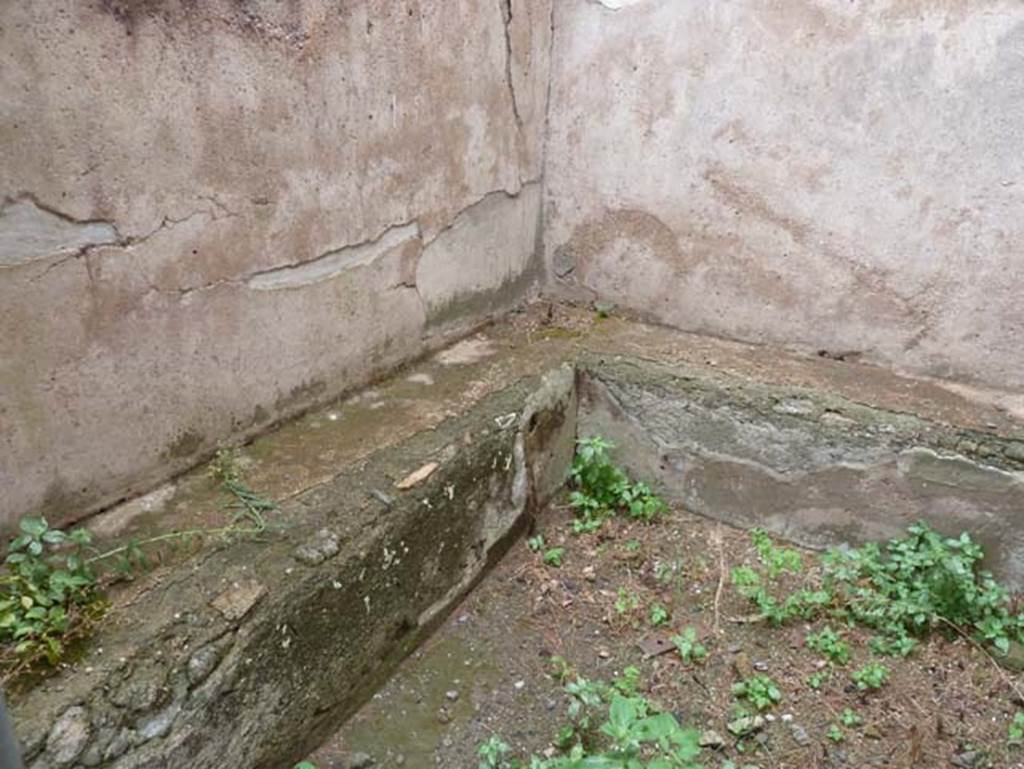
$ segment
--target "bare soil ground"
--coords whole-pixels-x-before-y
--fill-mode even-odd
[[[451,619],[337,735],[310,758],[324,769],[360,766],[461,769],[477,766],[476,747],[494,733],[513,746],[518,756],[553,753],[552,738],[564,722],[567,703],[551,659],[560,655],[582,676],[608,681],[631,665],[641,669],[641,694],[720,744],[703,750],[703,766],[808,767],[1024,767],[1024,750],[1006,746],[1009,722],[1024,705],[1016,691],[1024,690],[1024,677],[999,669],[989,656],[962,638],[932,637],[905,659],[880,658],[868,649],[868,633],[843,628],[853,656],[847,665],[834,667],[817,691],[807,683],[814,674],[829,671],[821,655],[805,647],[805,636],[823,625],[799,622],[777,629],[750,620],[751,606],[729,583],[730,568],[757,560],[747,533],[678,510],[650,525],[615,518],[594,535],[574,536],[569,531],[570,510],[555,505],[536,524],[548,547],[565,547],[562,567],[547,566],[523,541],[465,601]],[[780,685],[782,701],[768,711],[762,729],[740,738],[726,729],[738,706],[731,686],[756,672],[764,672]],[[687,627],[695,627],[710,654],[702,664],[686,664],[675,651],[656,653],[667,638]],[[887,682],[877,691],[862,693],[851,683],[850,672],[875,659],[892,671]],[[656,603],[668,608],[668,622],[652,628],[650,613]],[[861,719],[856,727],[842,724],[839,716],[848,708]],[[838,742],[826,736],[833,725],[843,734]],[[812,564],[817,555],[804,552],[805,563]]]

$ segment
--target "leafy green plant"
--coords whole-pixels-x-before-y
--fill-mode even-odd
[[[252,527],[260,532],[266,529],[265,513],[278,509],[277,504],[251,488],[244,482],[237,454],[233,449],[222,448],[217,451],[209,466],[208,472],[213,479],[219,483],[222,489],[234,498],[226,507],[234,511],[232,523],[246,522]]]
[[[671,561],[660,561],[655,564],[654,575],[656,580],[663,585],[669,585],[678,576],[682,586],[682,574],[683,568],[680,560],[676,559]]]
[[[640,670],[636,667],[631,665],[626,667],[621,674],[612,680],[612,687],[621,694],[625,696],[634,696],[638,693],[640,681]]]
[[[758,674],[732,685],[732,692],[737,698],[747,701],[758,711],[763,711],[769,709],[780,702],[782,698],[781,691],[776,683],[767,675]]]
[[[618,615],[623,615],[635,611],[640,605],[640,598],[635,592],[629,591],[625,587],[620,587],[617,592],[617,597],[613,607]]]
[[[821,561],[821,576],[806,576],[803,587],[783,597],[773,592],[774,578],[786,572],[796,574],[802,567],[797,553],[773,545],[765,533],[755,529],[751,534],[760,564],[759,570],[746,564],[732,568],[732,582],[738,592],[752,602],[765,620],[776,627],[796,618],[810,620],[824,615],[877,631],[870,645],[877,653],[905,656],[913,650],[918,639],[935,630],[967,636],[979,643],[989,643],[997,653],[1008,653],[1012,640],[1024,642],[1024,612],[1016,612],[1007,590],[988,573],[978,568],[984,552],[966,533],[946,539],[921,522],[908,528],[906,537],[894,539],[883,547],[873,542],[858,548],[840,548],[829,551]],[[838,664],[842,650],[823,638],[821,652]]]
[[[1008,728],[1008,745],[1012,747],[1019,747],[1024,745],[1024,712],[1017,712],[1011,722]]]
[[[989,573],[978,568],[984,552],[965,532],[955,539],[943,537],[921,522],[908,528],[908,536],[890,541],[883,550],[878,544],[869,544],[857,549],[837,549],[830,551],[824,560],[826,580],[837,593],[844,618],[875,630],[880,634],[872,645],[877,651],[905,655],[914,648],[913,638],[923,636],[935,629],[954,630],[991,644],[998,652],[1007,653],[1011,640],[1021,640],[1024,629],[1024,615],[1012,613],[1009,593]]]
[[[697,663],[701,662],[706,658],[708,653],[706,648],[699,642],[696,629],[692,627],[686,627],[681,634],[673,635],[670,639],[682,660],[687,663]]]
[[[669,611],[662,603],[656,603],[651,606],[649,614],[649,621],[652,627],[658,627],[664,625],[669,619]]]
[[[569,679],[573,673],[573,668],[563,656],[559,655],[555,655],[550,658],[548,663],[552,676],[560,682],[563,683]]]
[[[88,560],[86,550],[91,545],[91,534],[82,528],[68,533],[51,528],[45,518],[21,518],[19,535],[10,543],[0,578],[0,644],[4,647],[7,664],[44,659],[54,666],[61,659],[66,641],[101,613],[103,603],[95,574]]]
[[[830,677],[830,671],[826,669],[826,670],[819,671],[813,674],[809,677],[807,682],[809,687],[814,690],[819,690]]]
[[[804,566],[800,555],[795,549],[775,546],[767,533],[763,529],[755,528],[750,531],[750,535],[761,562],[765,567],[769,579],[775,579],[783,573],[799,574]]]
[[[639,686],[639,669],[630,666],[610,684],[578,678],[564,687],[571,700],[568,711],[570,722],[559,729],[552,743],[565,754],[545,758],[533,756],[523,765],[509,758],[510,748],[496,736],[479,747],[480,769],[511,769],[522,766],[531,769],[701,769],[695,761],[700,752],[698,732],[681,726],[673,715],[657,711],[653,705],[637,693]]]
[[[737,591],[755,605],[764,619],[774,626],[780,626],[796,618],[808,620],[816,616],[833,602],[833,595],[828,589],[800,589],[779,600],[769,590],[770,580],[754,569],[748,566],[736,566],[731,571],[731,580]]]
[[[849,727],[856,727],[862,723],[861,717],[854,711],[850,708],[845,708],[840,715],[840,720],[843,725]]]
[[[845,739],[845,736],[841,728],[836,724],[831,724],[826,733],[826,737],[831,741],[835,743],[839,743]]]
[[[503,769],[509,765],[505,758],[506,755],[511,752],[511,747],[497,736],[493,734],[486,742],[479,746],[477,753],[478,757],[481,759],[478,765],[478,769]]]
[[[68,641],[85,634],[92,622],[101,615],[105,604],[101,589],[102,569],[111,568],[127,573],[148,565],[146,551],[159,545],[189,542],[206,537],[261,534],[268,528],[264,513],[277,508],[276,504],[249,488],[244,482],[234,453],[222,449],[210,464],[209,473],[233,499],[228,507],[234,511],[228,526],[168,532],[139,540],[134,539],[103,552],[97,552],[87,529],[76,529],[67,533],[50,527],[45,518],[25,517],[19,522],[20,534],[9,543],[6,556],[0,571],[0,667],[10,676],[42,660],[55,666],[62,658]]]
[[[575,533],[590,533],[600,528],[607,519],[619,511],[625,512],[634,519],[650,522],[659,514],[668,509],[665,503],[656,496],[646,484],[632,482],[624,470],[613,463],[609,453],[615,446],[608,441],[598,436],[578,441],[577,450],[570,472],[570,479],[573,489],[570,494],[570,504],[577,513],[572,527]]]
[[[843,665],[848,664],[850,657],[850,650],[848,644],[834,631],[827,626],[815,634],[809,634],[805,640],[807,647],[820,653],[834,664]]]
[[[561,547],[556,547],[547,550],[543,553],[542,560],[545,564],[559,569],[562,566],[565,553],[565,548]]]
[[[538,535],[531,537],[527,540],[527,545],[530,550],[534,552],[542,551],[546,546],[544,537],[539,534]]]
[[[851,678],[859,690],[863,691],[880,689],[886,682],[889,676],[889,669],[885,666],[877,662],[871,662],[858,669],[851,674]]]

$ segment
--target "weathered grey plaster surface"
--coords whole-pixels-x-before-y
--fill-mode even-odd
[[[240,436],[361,382],[529,296],[539,274],[535,240],[550,36],[551,0],[424,2],[301,0],[290,3],[169,0],[0,3],[0,349],[0,525],[36,509],[63,520],[142,489],[197,461],[221,440]]]
[[[556,287],[573,295],[598,296],[682,328],[754,341],[772,341],[861,356],[913,371],[1016,388],[1024,387],[1024,305],[1019,301],[1024,280],[1024,5],[1006,0],[959,1],[907,0],[805,0],[716,2],[567,0],[556,5],[551,116],[547,150],[545,209],[546,252]]]
[[[580,431],[586,435],[611,436],[619,446],[618,455],[637,476],[657,480],[664,492],[683,501],[689,510],[742,527],[761,526],[800,543],[816,547],[884,540],[902,534],[908,526],[922,519],[951,537],[967,530],[985,546],[989,567],[1010,585],[1024,585],[1024,531],[1019,524],[1024,486],[1024,444],[1002,441],[992,447],[988,434],[921,419],[916,413],[879,410],[826,392],[761,384],[714,375],[691,368],[674,368],[634,359],[585,365],[580,395]]]

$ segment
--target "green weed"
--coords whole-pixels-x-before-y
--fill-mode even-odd
[[[478,769],[503,769],[509,765],[505,758],[506,755],[511,752],[511,747],[497,736],[492,735],[488,741],[479,746],[477,753],[478,757],[481,759],[478,765]]]
[[[577,514],[573,524],[573,531],[578,534],[594,532],[602,526],[603,522],[621,510],[634,519],[649,522],[668,509],[665,503],[655,495],[646,484],[632,482],[624,471],[612,462],[609,452],[614,445],[599,436],[578,441],[577,450],[570,472],[570,478],[573,488],[570,494],[570,504]]]
[[[96,576],[87,556],[87,549],[91,544],[91,534],[82,528],[66,534],[50,527],[46,518],[22,518],[19,526],[21,534],[10,543],[0,578],[0,644],[4,645],[8,664],[43,659],[55,666],[62,657],[66,641],[102,611],[103,603]]]
[[[859,690],[863,691],[880,689],[887,682],[889,675],[889,669],[885,666],[877,662],[871,662],[855,671],[851,674],[851,678]]]
[[[6,556],[0,571],[0,668],[13,675],[25,667],[44,661],[54,666],[62,659],[67,642],[86,633],[89,626],[101,615],[105,605],[100,582],[104,567],[126,573],[148,566],[147,551],[161,545],[188,543],[205,537],[262,534],[267,528],[265,513],[277,508],[276,504],[244,484],[235,453],[221,449],[211,463],[209,473],[232,498],[228,506],[233,512],[229,526],[168,532],[140,540],[134,539],[104,552],[98,552],[93,546],[91,533],[84,529],[75,529],[67,533],[50,527],[45,518],[25,517],[19,523],[20,534],[9,543]]]
[[[635,592],[629,591],[625,587],[620,587],[617,592],[617,597],[613,607],[619,616],[635,611],[640,605],[640,598]]]
[[[732,685],[732,692],[738,699],[747,700],[757,711],[763,711],[769,709],[780,702],[782,698],[781,691],[776,683],[767,675],[758,674]]]
[[[1008,745],[1012,747],[1019,747],[1024,745],[1024,712],[1019,712],[1015,714],[1008,728]]]
[[[1011,640],[1020,640],[1024,629],[1024,615],[1012,613],[1009,593],[988,572],[977,569],[984,552],[965,532],[955,539],[943,537],[921,522],[908,528],[908,536],[890,541],[884,549],[874,543],[855,549],[831,550],[824,560],[827,582],[837,594],[841,617],[877,631],[879,635],[872,645],[879,652],[906,655],[914,648],[914,639],[935,630],[956,630],[972,636],[980,642],[989,642],[998,652],[1007,653]]]
[[[686,627],[681,634],[674,635],[670,639],[677,651],[681,659],[686,663],[698,663],[706,659],[708,653],[706,648],[699,642],[696,629],[692,627]]]
[[[561,547],[556,547],[547,550],[543,553],[542,560],[544,564],[557,568],[562,566],[565,553],[565,548]]]
[[[807,647],[820,653],[831,662],[840,665],[848,664],[850,657],[850,650],[848,644],[831,628],[827,626],[815,634],[809,634],[805,640]]]
[[[670,616],[667,608],[662,603],[656,603],[651,606],[649,614],[649,621],[652,627],[658,627],[663,625],[668,622]]]
[[[845,708],[840,715],[840,720],[843,725],[849,727],[856,727],[862,723],[862,719],[856,712],[849,708]]]
[[[560,729],[553,742],[566,753],[547,758],[532,756],[526,764],[507,759],[510,749],[500,738],[493,737],[478,750],[482,760],[479,769],[511,769],[516,766],[532,769],[684,769],[700,769],[695,760],[700,752],[698,731],[681,726],[672,714],[658,711],[643,697],[636,694],[638,674],[633,667],[611,685],[579,679],[564,688],[570,696],[569,718],[571,722]]]

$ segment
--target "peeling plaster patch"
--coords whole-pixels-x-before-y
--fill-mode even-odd
[[[492,342],[484,337],[479,337],[471,339],[466,339],[440,352],[435,356],[437,361],[444,366],[463,365],[473,363],[494,355],[497,351]]]
[[[419,226],[415,222],[390,228],[374,241],[330,251],[315,259],[304,263],[277,268],[255,274],[247,280],[248,287],[257,290],[273,290],[295,288],[331,279],[346,270],[369,265],[382,256],[409,241],[420,237]]]
[[[899,456],[899,468],[905,476],[922,482],[978,492],[1018,493],[1024,480],[1024,475],[981,464],[959,455],[941,455],[929,448],[913,448],[905,451]]]
[[[491,193],[459,213],[451,223],[426,244],[416,269],[416,284],[430,313],[438,313],[461,298],[498,290],[507,283],[523,275],[528,269],[536,248],[537,214],[539,203],[539,185],[532,181],[525,183],[517,195],[502,191]],[[491,244],[486,251],[481,249],[481,244]]]
[[[117,230],[111,223],[104,221],[80,221],[46,208],[29,199],[20,199],[4,205],[0,210],[0,267],[9,267],[81,250],[89,247],[118,244],[121,239]]]

